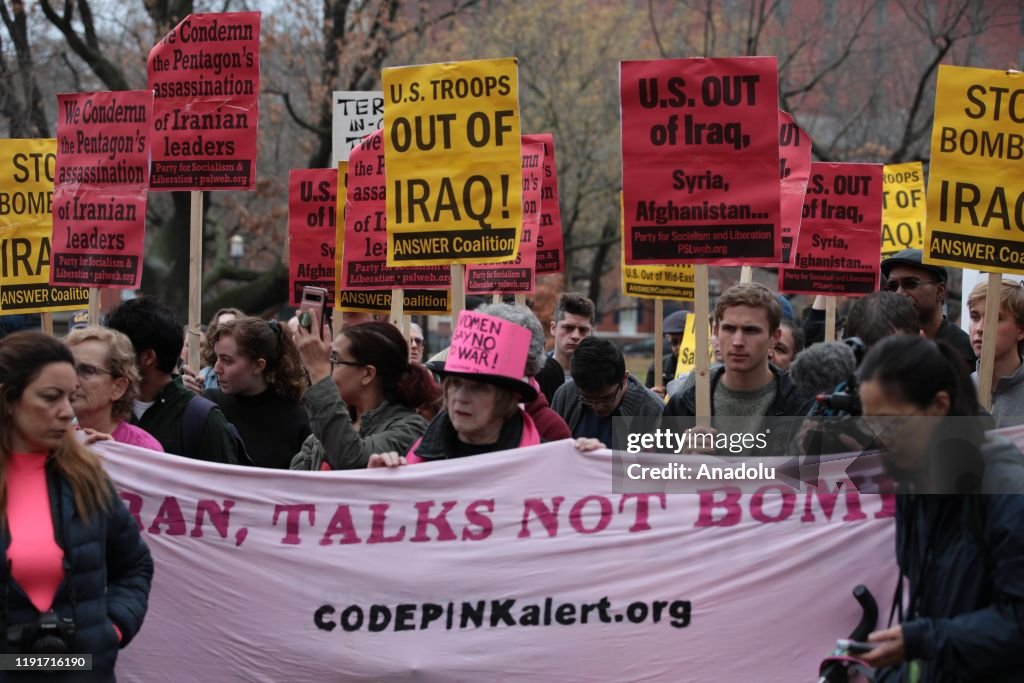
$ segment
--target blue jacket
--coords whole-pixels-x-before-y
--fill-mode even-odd
[[[1024,491],[1024,458],[1015,446],[1001,437],[991,435],[982,449],[986,467],[986,496],[912,494],[897,496],[897,557],[902,575],[910,579],[910,599],[919,595],[917,610],[903,624],[906,659],[922,661],[921,683],[981,682],[996,683],[1021,680],[1024,669],[1024,495],[999,491]],[[901,680],[898,675],[879,679],[887,681]]]
[[[12,672],[0,672],[0,681],[13,683],[21,681],[100,682],[115,682],[114,669],[119,645],[113,624],[122,632],[120,647],[126,646],[138,632],[145,616],[153,570],[152,558],[135,522],[120,498],[111,490],[112,502],[110,512],[93,514],[86,525],[76,511],[71,487],[64,479],[48,471],[52,514],[62,520],[59,544],[63,547],[67,563],[66,576],[58,588],[53,605],[58,616],[74,618],[76,630],[68,654],[92,654],[92,672],[64,673],[50,677],[40,673],[16,674]],[[10,544],[10,536],[5,524],[0,545],[0,599],[4,599],[1,613],[0,652],[7,653],[10,649],[6,637],[9,626],[35,623],[39,613],[21,588],[10,575],[7,551]]]

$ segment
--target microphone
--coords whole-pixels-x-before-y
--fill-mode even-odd
[[[805,396],[814,396],[821,393],[833,391],[836,386],[850,378],[856,368],[856,360],[853,350],[845,343],[836,341],[815,343],[798,354],[792,363],[789,372],[798,391]]]

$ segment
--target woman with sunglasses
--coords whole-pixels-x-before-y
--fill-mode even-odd
[[[143,429],[130,423],[133,404],[138,395],[139,374],[131,341],[123,334],[113,329],[97,326],[90,326],[70,331],[64,341],[74,355],[78,386],[71,399],[78,426],[88,432],[92,438],[109,436],[115,441],[157,451],[165,451],[159,441]]]
[[[249,459],[258,467],[288,469],[292,455],[310,433],[309,418],[299,399],[307,384],[297,349],[288,334],[277,321],[267,321],[253,317],[240,317],[218,324],[210,335],[209,342],[215,353],[214,371],[220,388],[207,390],[203,395],[218,405],[239,432]]]
[[[985,434],[974,387],[957,352],[947,344],[915,336],[899,335],[884,339],[870,350],[858,371],[860,397],[866,424],[876,435],[886,469],[899,484],[896,499],[896,557],[901,574],[893,604],[899,611],[899,625],[870,634],[869,640],[878,646],[860,657],[875,667],[894,667],[880,674],[879,681],[1018,681],[1024,666],[1024,545],[1024,472],[1024,455],[1001,435]],[[904,576],[908,593],[902,594]]]
[[[348,327],[330,344],[330,328],[323,326],[322,334],[315,333],[320,321],[310,320],[308,325],[300,324],[296,338],[300,355],[310,378],[311,385],[302,398],[310,416],[313,432],[292,460],[291,469],[357,469],[366,467],[371,454],[382,451],[406,451],[426,430],[426,421],[416,412],[419,407],[437,400],[441,391],[427,369],[418,363],[410,363],[408,346],[401,332],[388,322],[368,322]]]

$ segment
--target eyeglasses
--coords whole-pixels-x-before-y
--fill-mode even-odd
[[[329,357],[332,373],[337,365],[356,366],[365,366],[369,364],[361,362],[344,360],[332,353]]]
[[[592,407],[611,404],[615,402],[623,385],[621,382],[615,389],[614,391],[604,396],[592,398],[586,397],[581,394],[579,400],[582,405]]]
[[[88,364],[77,364],[75,368],[77,376],[82,379],[91,379],[100,374],[110,375],[111,377],[115,377],[113,372]]]
[[[424,342],[424,338],[415,337],[411,337],[408,343],[412,346],[421,346]]]
[[[925,280],[915,277],[906,277],[904,278],[891,278],[886,281],[885,285],[885,289],[891,292],[896,292],[901,288],[905,291],[913,291],[922,285],[939,284],[939,280]]]

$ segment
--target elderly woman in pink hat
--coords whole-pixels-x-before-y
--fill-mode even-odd
[[[524,375],[531,336],[529,329],[497,317],[465,310],[460,315],[444,368],[438,371],[443,378],[442,387],[445,410],[435,417],[420,440],[415,442],[404,459],[394,452],[371,455],[368,467],[385,467],[462,457],[541,444],[541,438],[533,421],[519,404],[536,399],[537,391]],[[582,452],[605,447],[596,439],[578,439],[576,445]]]

